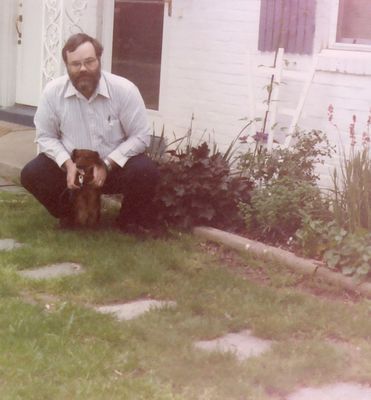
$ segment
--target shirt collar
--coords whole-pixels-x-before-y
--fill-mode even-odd
[[[107,98],[111,97],[109,95],[107,84],[107,83],[103,76],[103,73],[101,73],[101,76],[99,81],[98,86],[93,94],[89,100],[93,99],[99,95],[100,95]],[[70,79],[68,79],[67,82],[67,86],[64,97],[66,98],[74,96],[80,97],[84,97],[83,96],[73,85]]]

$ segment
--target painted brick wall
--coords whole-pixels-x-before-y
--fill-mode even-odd
[[[238,132],[242,123],[240,119],[248,116],[249,75],[247,69],[247,54],[250,45],[257,46],[257,25],[259,17],[259,1],[250,1],[232,0],[228,2],[209,0],[177,0],[174,4],[173,16],[167,19],[165,29],[164,67],[162,73],[160,112],[164,117],[164,121],[167,131],[175,131],[178,136],[184,134],[189,126],[192,114],[195,117],[193,123],[195,134],[199,134],[206,129],[211,133],[215,132],[215,139],[224,147]]]

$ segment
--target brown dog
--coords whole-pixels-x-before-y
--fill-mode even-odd
[[[100,217],[101,199],[100,201],[101,190],[92,184],[93,178],[94,166],[99,165],[103,163],[99,156],[98,152],[84,149],[76,149],[72,151],[71,159],[76,165],[78,172],[76,178],[76,184],[81,188],[73,191],[72,202],[71,226],[75,228],[92,228],[96,227],[99,221]]]

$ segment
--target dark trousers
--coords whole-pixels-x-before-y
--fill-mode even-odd
[[[152,202],[158,180],[158,173],[156,164],[148,157],[144,154],[140,154],[129,159],[123,168],[117,168],[110,172],[102,189],[102,193],[107,194],[123,194],[123,200],[118,218],[119,224],[124,225],[130,223],[142,225],[148,225],[153,215]],[[39,154],[36,158],[32,160],[25,166],[21,172],[21,183],[54,217],[59,218],[68,217],[70,210],[70,194],[66,187],[66,172],[61,169],[56,163],[44,154]]]

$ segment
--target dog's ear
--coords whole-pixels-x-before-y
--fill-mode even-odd
[[[74,163],[76,161],[77,151],[78,150],[74,149],[71,154],[71,158]]]
[[[94,151],[93,150],[92,154],[95,161],[99,163],[100,159],[100,156],[98,152]]]

